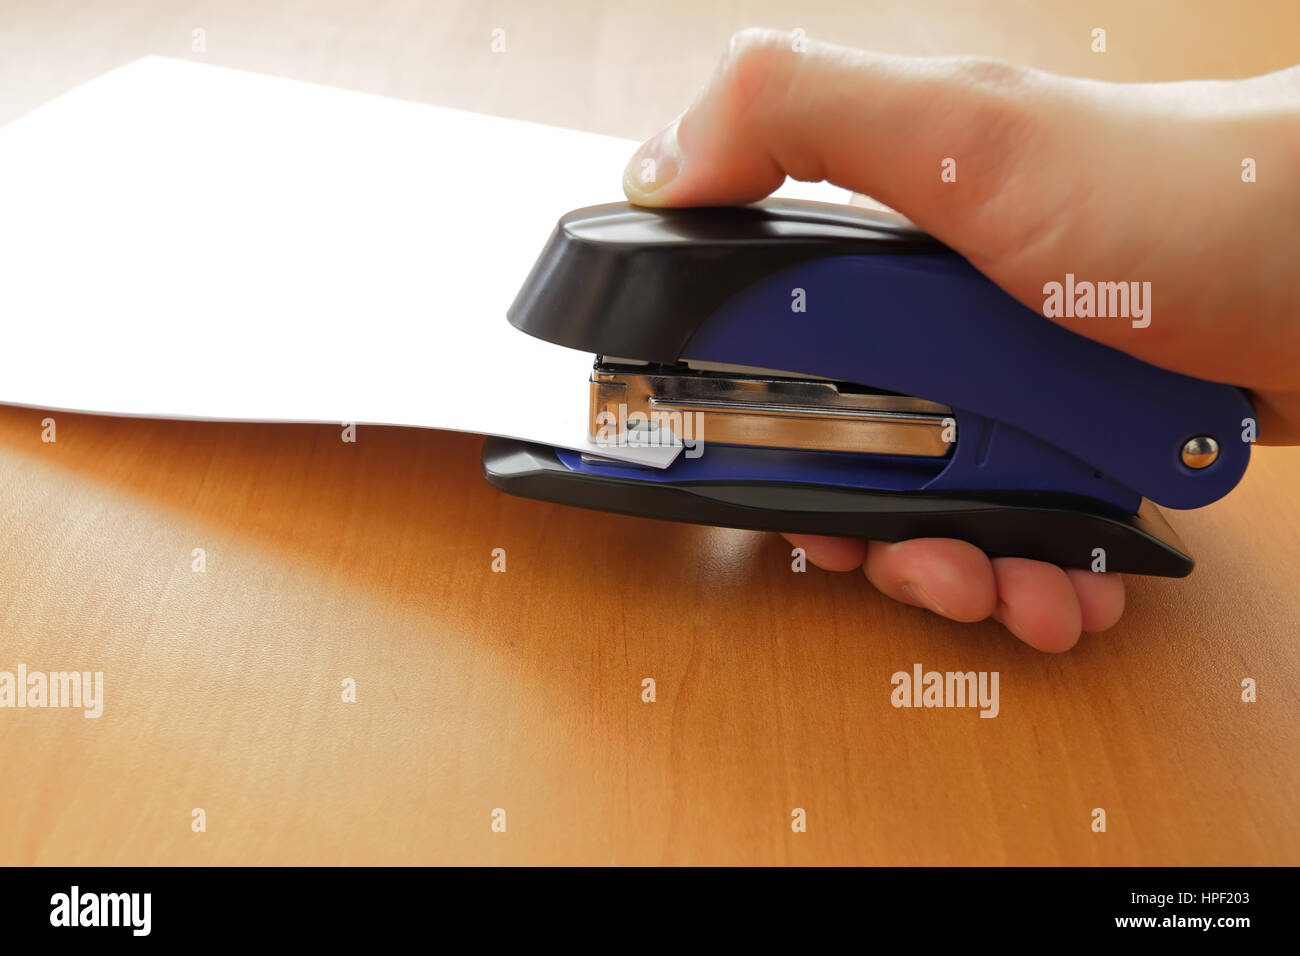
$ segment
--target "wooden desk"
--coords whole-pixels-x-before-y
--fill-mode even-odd
[[[278,863],[1295,863],[1300,861],[1300,588],[1300,450],[1259,449],[1241,489],[1211,508],[1171,517],[1200,564],[1191,580],[1130,579],[1129,610],[1120,626],[1056,658],[1022,647],[993,623],[962,627],[881,598],[858,574],[791,573],[789,550],[777,537],[608,516],[504,497],[481,481],[475,436],[362,427],[356,444],[341,443],[337,427],[160,422],[57,414],[57,442],[41,442],[43,411],[0,406],[0,669],[103,670],[106,702],[99,720],[71,710],[0,709],[0,864]],[[131,17],[51,22],[34,2],[9,5],[0,17],[18,55],[0,64],[7,119],[87,77],[145,52],[185,52],[192,26],[206,27],[210,61],[613,133],[642,136],[680,109],[733,28],[753,22],[790,26],[783,5],[680,5],[680,18],[609,4],[449,6],[415,15],[407,4],[382,4],[361,24],[339,3],[223,4],[222,11],[139,0]],[[1118,79],[1245,73],[1300,61],[1300,32],[1292,4],[1103,4],[1058,14],[1052,4],[894,3],[843,15],[822,4],[802,24],[810,34],[909,52],[981,52]],[[890,674],[924,668],[1000,672],[1000,714],[892,708]],[[487,71],[478,54],[493,25],[507,28],[511,52]],[[1110,54],[1087,53],[1087,28],[1110,26]],[[1239,700],[1245,677],[1258,681],[1258,703]],[[791,832],[792,809],[807,811],[807,833]],[[507,572],[492,573],[492,549],[506,549]],[[506,810],[506,833],[491,832],[493,808]],[[1107,833],[1091,832],[1096,807],[1107,810]],[[657,702],[641,701],[645,677],[657,681]],[[190,829],[195,807],[206,810],[206,833]],[[356,681],[356,703],[342,702],[344,679]],[[206,570],[192,571],[193,549],[204,549]]]

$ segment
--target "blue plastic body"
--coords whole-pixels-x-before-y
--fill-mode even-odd
[[[930,254],[842,256],[818,259],[764,277],[729,300],[700,326],[683,351],[681,359],[744,365],[848,381],[936,401],[954,408],[958,441],[949,459],[930,459],[728,448],[708,444],[701,458],[682,457],[666,471],[583,463],[578,455],[560,455],[571,469],[657,481],[779,480],[885,490],[980,491],[1043,491],[1083,495],[1135,513],[1142,496],[1171,508],[1196,508],[1218,499],[1237,485],[1249,461],[1249,443],[1242,440],[1243,421],[1255,413],[1242,390],[1163,370],[1067,330],[1018,303],[956,254],[945,250]],[[1221,452],[1208,468],[1193,471],[1180,460],[1183,444],[1197,435],[1216,439]],[[794,289],[803,289],[804,312],[791,311]],[[1076,321],[1127,322],[1125,318],[1095,318]]]

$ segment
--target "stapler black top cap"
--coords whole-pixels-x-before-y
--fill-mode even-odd
[[[937,240],[884,214],[847,206],[803,201],[767,200],[750,206],[670,209],[650,209],[619,203],[577,209],[562,217],[507,314],[511,325],[534,336],[571,348],[664,363],[675,362],[693,333],[722,303],[760,277],[808,260],[832,255],[933,253],[945,249]]]

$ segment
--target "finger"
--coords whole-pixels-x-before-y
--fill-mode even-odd
[[[991,561],[998,594],[995,616],[1016,637],[1039,650],[1055,653],[1073,648],[1082,630],[1082,616],[1080,602],[1072,579],[1059,567],[1043,562],[1020,558],[996,558]]]
[[[981,620],[993,613],[996,605],[997,591],[990,561],[981,550],[966,542],[952,539],[926,538],[895,543],[868,542],[865,567],[866,577],[886,595],[902,602],[928,608],[936,613],[957,621],[970,622]]]
[[[1081,627],[1084,632],[1102,632],[1114,625],[1122,615],[1125,605],[1125,592],[1122,575],[1112,573],[1097,573],[1080,569],[1067,569],[1066,572],[1075,590],[1081,612]]]
[[[861,565],[865,555],[866,546],[864,542],[858,539],[841,538],[802,534],[782,534],[795,547],[803,549],[808,560],[818,567],[830,571],[848,571],[856,569]]]

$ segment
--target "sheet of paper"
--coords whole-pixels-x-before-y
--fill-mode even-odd
[[[572,208],[620,199],[620,173],[636,144],[625,140],[451,110],[182,61],[148,58],[106,74],[0,129],[0,402],[124,415],[207,419],[380,423],[479,432],[587,450],[587,380],[592,356],[531,338],[507,324],[507,308],[560,215]],[[600,454],[666,467],[678,449],[602,448]],[[788,184],[781,194],[843,202],[847,194],[826,185]]]

